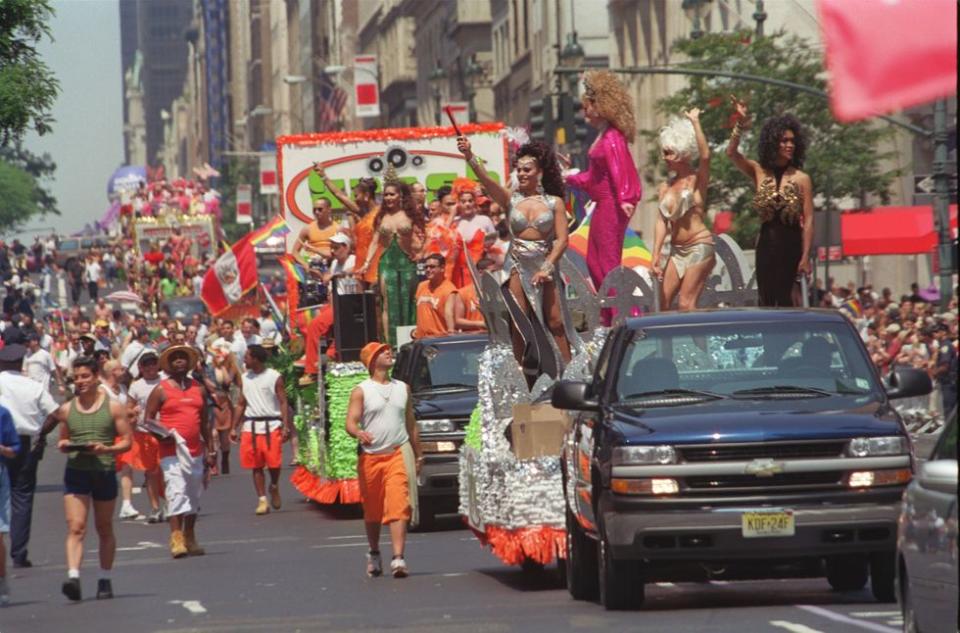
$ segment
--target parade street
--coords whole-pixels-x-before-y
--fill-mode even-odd
[[[214,478],[202,502],[198,532],[206,556],[172,560],[166,548],[169,528],[140,521],[117,523],[118,547],[114,576],[115,600],[95,601],[96,537],[87,536],[83,574],[84,601],[70,605],[60,592],[63,570],[62,456],[49,448],[40,468],[30,552],[34,568],[12,570],[11,605],[1,613],[0,633],[94,632],[108,630],[261,632],[306,631],[554,632],[559,631],[732,632],[789,631],[797,633],[901,630],[898,607],[874,603],[868,589],[850,594],[832,593],[825,579],[696,584],[663,584],[647,588],[647,603],[641,611],[610,613],[594,603],[576,602],[557,583],[555,569],[529,575],[517,568],[508,568],[483,549],[455,516],[441,523],[439,531],[411,534],[407,557],[411,572],[408,579],[367,578],[363,572],[364,539],[358,508],[325,509],[303,501],[283,478],[284,509],[262,517],[253,515],[254,498],[245,472]],[[144,494],[135,500],[145,506]]]

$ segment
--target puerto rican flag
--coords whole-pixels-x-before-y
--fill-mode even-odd
[[[242,296],[257,285],[258,279],[256,256],[248,234],[219,257],[211,268],[205,274],[201,290],[201,297],[212,316],[217,316],[239,301]]]

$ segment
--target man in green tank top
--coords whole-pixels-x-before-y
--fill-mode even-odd
[[[59,450],[68,455],[64,478],[64,504],[68,530],[66,538],[68,577],[61,590],[72,602],[82,599],[79,572],[83,555],[83,546],[91,500],[99,539],[100,578],[98,582],[97,599],[113,598],[110,575],[116,550],[116,541],[113,529],[113,517],[118,489],[116,474],[115,455],[129,450],[132,443],[132,433],[125,408],[100,389],[96,360],[88,356],[80,356],[73,364],[76,398],[60,406],[45,426],[45,433],[60,423]]]

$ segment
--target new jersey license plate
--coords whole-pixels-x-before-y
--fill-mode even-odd
[[[755,511],[745,512],[741,515],[742,519],[742,535],[746,538],[781,537],[795,535],[795,526],[793,510],[777,510],[775,511]]]

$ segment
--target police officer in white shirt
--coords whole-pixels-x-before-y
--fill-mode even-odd
[[[31,567],[27,549],[30,534],[37,467],[45,445],[45,436],[56,424],[55,419],[50,416],[59,408],[52,396],[42,385],[23,374],[23,360],[27,350],[23,345],[13,344],[0,349],[0,406],[7,408],[10,412],[20,440],[20,449],[15,458],[6,462],[11,488],[10,555],[16,568]]]

